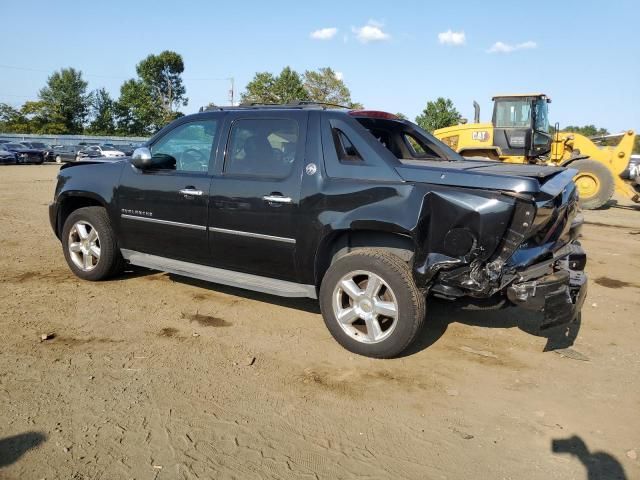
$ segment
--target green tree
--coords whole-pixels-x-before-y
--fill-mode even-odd
[[[9,133],[31,133],[31,126],[28,120],[22,112],[21,110],[17,109],[6,103],[0,103],[0,132]]]
[[[148,56],[137,65],[136,70],[139,77],[149,88],[151,95],[162,110],[163,123],[167,123],[176,118],[176,113],[180,106],[185,106],[189,103],[186,94],[186,89],[183,83],[181,75],[184,71],[184,63],[181,55],[175,52],[166,50],[157,55],[152,54]]]
[[[152,134],[164,125],[163,111],[157,100],[153,95],[149,86],[141,80],[130,79],[123,83],[120,90],[120,96],[115,105],[116,127],[117,133],[124,135],[143,136]]]
[[[27,101],[22,105],[20,112],[26,122],[27,126],[26,130],[30,133],[34,133],[41,134],[45,133],[52,134],[65,134],[69,132],[68,125],[64,123],[63,119],[50,116],[50,105],[43,101]]]
[[[276,98],[273,90],[276,78],[270,72],[257,72],[251,81],[247,84],[245,92],[242,93],[241,98],[242,103],[276,103]]]
[[[310,99],[306,90],[305,90],[301,75],[287,66],[282,70],[280,74],[275,80],[273,89],[279,103],[288,103],[296,101],[302,101]]]
[[[450,99],[440,97],[433,101],[429,101],[422,113],[416,117],[415,122],[425,130],[431,132],[437,129],[455,125],[458,124],[462,117],[455,107]]]
[[[241,96],[242,103],[288,103],[300,100],[308,100],[309,98],[300,75],[289,67],[285,67],[277,77],[268,72],[260,72],[256,73],[253,79],[247,84],[246,89]]]
[[[407,116],[402,113],[399,112],[395,114],[398,118],[405,120],[409,119],[408,118]]]
[[[561,129],[564,132],[572,132],[580,134],[588,137],[595,136],[600,136],[609,134],[608,130],[604,128],[599,128],[592,124],[586,125],[581,127],[577,126],[567,126]]]
[[[47,120],[41,127],[43,133],[66,133],[73,134],[82,132],[84,123],[89,112],[91,100],[91,95],[87,93],[87,82],[83,80],[81,71],[70,68],[63,69],[55,72],[48,78],[46,86],[40,90],[39,95],[44,115]],[[64,126],[64,132],[58,132],[60,124]]]
[[[103,135],[111,135],[115,133],[115,103],[105,88],[101,88],[93,93],[92,110],[92,120],[87,130],[89,133]]]
[[[330,67],[326,67],[313,71],[306,71],[304,74],[304,87],[308,95],[309,100],[317,102],[335,104],[350,107],[352,106],[351,94],[348,88],[345,84]]]

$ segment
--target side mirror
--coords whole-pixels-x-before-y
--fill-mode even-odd
[[[137,168],[143,170],[151,168],[152,164],[152,155],[150,150],[146,147],[135,148],[131,158],[131,163]]]

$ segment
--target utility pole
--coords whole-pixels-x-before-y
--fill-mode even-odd
[[[231,77],[229,78],[230,82],[230,87],[229,94],[231,105],[232,106],[234,106],[234,77]]]

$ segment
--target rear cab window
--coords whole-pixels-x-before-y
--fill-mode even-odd
[[[354,118],[363,126],[388,150],[399,160],[414,160],[437,161],[462,160],[461,156],[434,137],[408,122],[386,119],[361,117]]]

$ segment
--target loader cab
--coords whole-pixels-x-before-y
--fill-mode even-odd
[[[499,148],[503,155],[512,156],[522,156],[528,159],[533,159],[547,154],[551,149],[552,136],[549,131],[548,110],[548,104],[552,100],[543,94],[522,94],[520,95],[502,95],[493,97],[494,105],[492,123],[494,128],[493,145]]]

